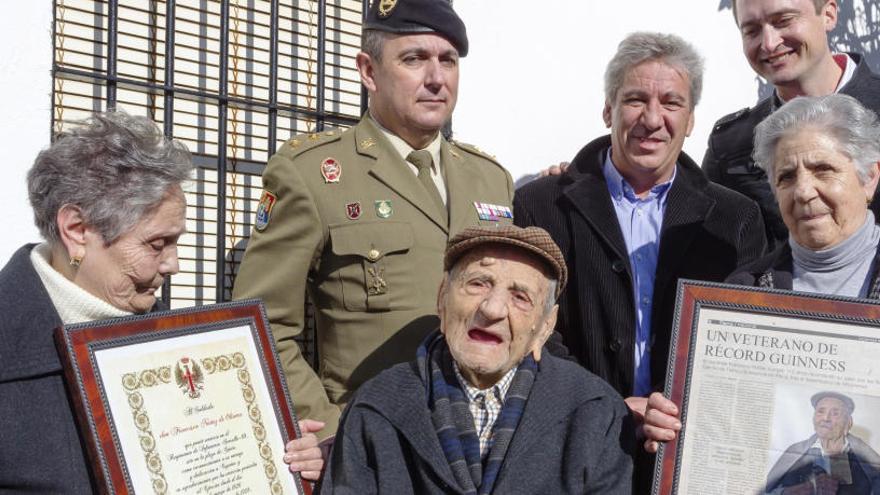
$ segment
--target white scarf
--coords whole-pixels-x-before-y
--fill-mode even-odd
[[[53,268],[50,263],[51,255],[51,250],[48,244],[43,243],[34,247],[30,256],[31,261],[64,325],[130,315],[132,313],[121,310],[82,289]]]

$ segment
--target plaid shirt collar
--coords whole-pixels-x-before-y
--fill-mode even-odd
[[[458,364],[453,361],[455,375],[462,387],[468,400],[468,406],[473,419],[479,443],[481,457],[485,459],[491,446],[493,433],[493,428],[503,406],[504,399],[517,370],[516,366],[507,372],[497,383],[486,389],[480,389],[470,384],[461,374]]]
[[[453,361],[454,369],[456,377],[462,386],[469,401],[473,402],[478,396],[485,395],[491,390],[493,396],[502,402],[517,370],[517,365],[512,368],[497,382],[489,388],[483,389],[473,386],[464,378],[457,363]]]

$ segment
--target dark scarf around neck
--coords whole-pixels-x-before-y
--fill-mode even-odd
[[[538,371],[538,365],[529,353],[519,365],[506,394],[502,408],[493,428],[492,442],[484,465],[481,461],[478,438],[466,395],[454,374],[453,361],[448,345],[438,330],[429,336],[418,349],[417,356],[420,377],[426,389],[434,427],[442,449],[455,478],[465,493],[484,495],[491,493]]]

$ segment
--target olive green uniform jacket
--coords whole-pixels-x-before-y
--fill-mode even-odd
[[[333,131],[292,138],[270,159],[263,176],[264,195],[255,228],[234,285],[234,298],[263,298],[298,416],[328,422],[320,437],[335,433],[341,409],[358,386],[392,364],[409,360],[426,334],[437,328],[436,299],[443,272],[442,261],[447,239],[467,226],[508,223],[510,219],[480,220],[474,202],[510,208],[513,190],[510,174],[494,160],[470,146],[442,141],[441,162],[447,189],[448,223],[418,179],[369,116],[363,118],[359,124],[344,132]],[[306,289],[314,303],[319,368],[317,374],[304,359],[294,337],[303,331]]]

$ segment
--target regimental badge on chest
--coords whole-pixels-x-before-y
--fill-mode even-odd
[[[377,264],[374,264],[368,268],[367,272],[369,279],[367,290],[370,296],[374,296],[384,294],[387,292],[387,284],[384,278],[385,269]]]
[[[387,218],[391,217],[393,213],[393,209],[391,200],[377,200],[374,202],[376,215],[380,218]]]
[[[362,211],[360,202],[354,202],[346,204],[346,216],[351,220],[357,220],[361,215]]]
[[[335,159],[331,157],[326,157],[321,164],[321,173],[325,183],[339,183],[342,172],[341,164]]]

